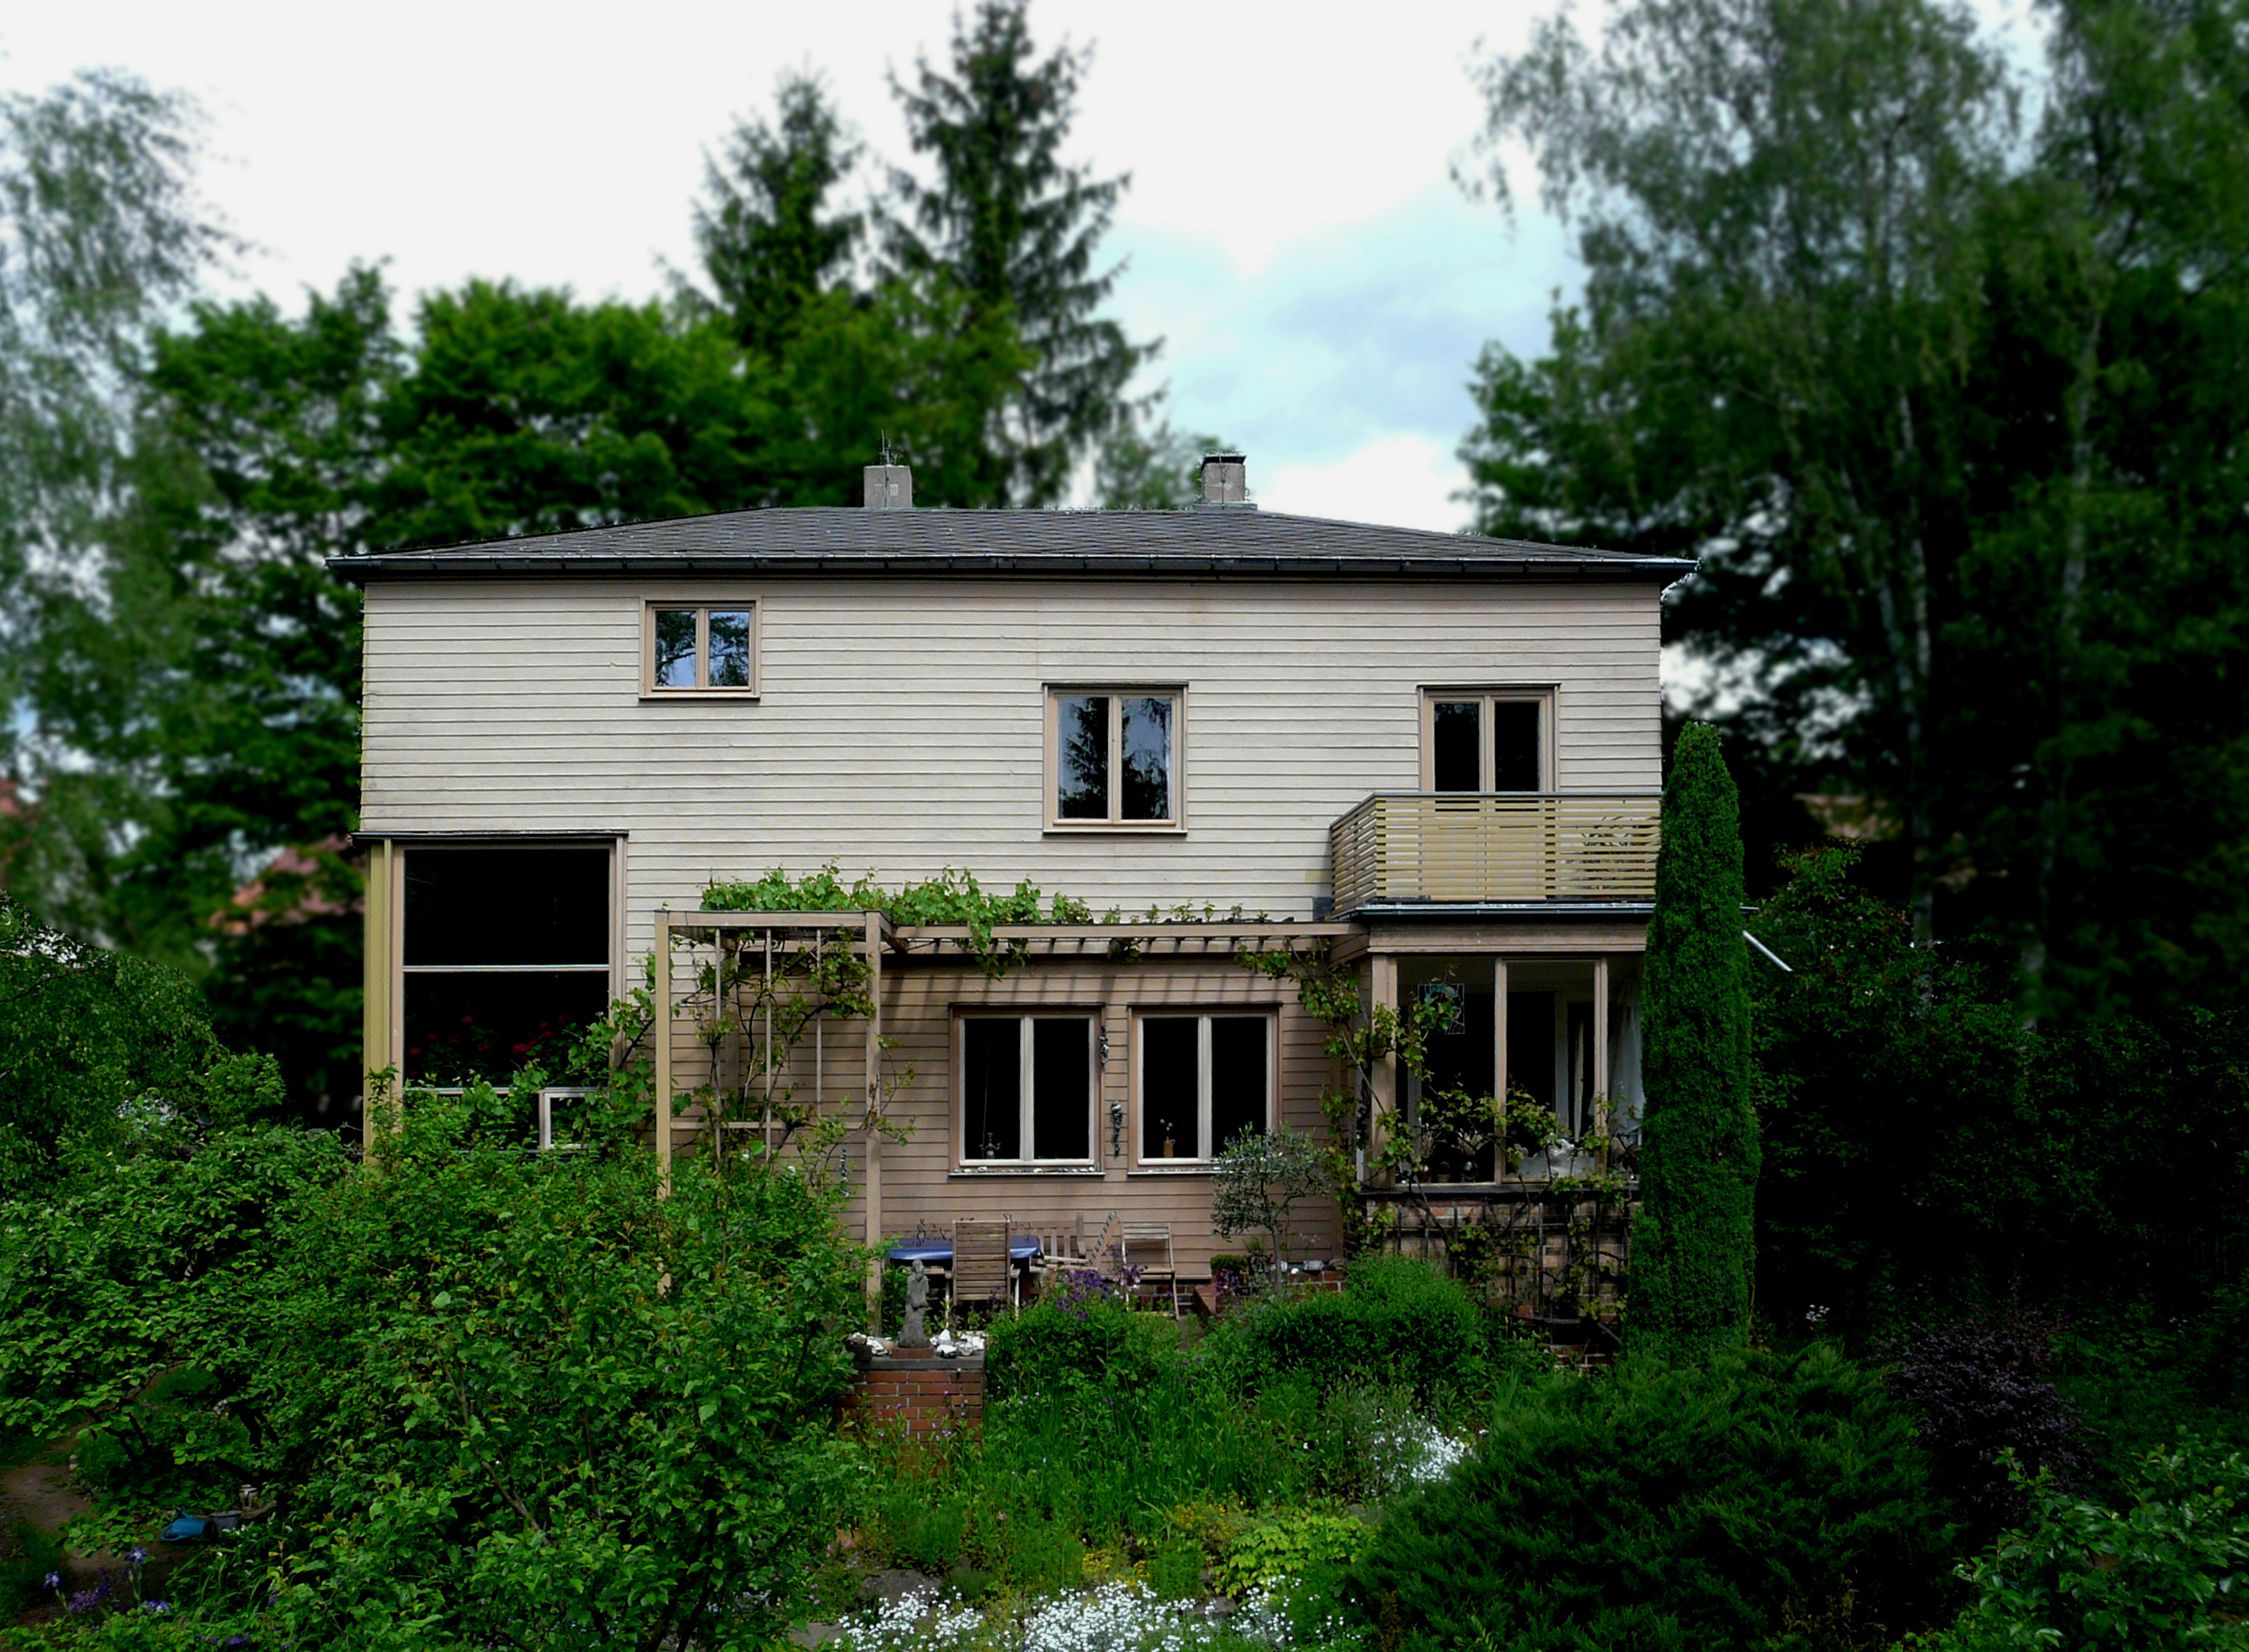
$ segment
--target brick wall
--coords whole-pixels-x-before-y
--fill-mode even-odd
[[[980,1353],[952,1359],[895,1352],[884,1355],[860,1354],[844,1415],[870,1428],[900,1429],[911,1435],[922,1436],[945,1430],[980,1430],[985,1392],[984,1357]]]

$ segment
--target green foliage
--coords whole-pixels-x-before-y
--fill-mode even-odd
[[[1880,1375],[1823,1345],[1793,1356],[1722,1351],[1704,1365],[1669,1366],[1637,1355],[1606,1379],[1548,1378],[1493,1414],[1490,1431],[1467,1464],[1385,1518],[1354,1578],[1369,1614],[1395,1620],[1408,1648],[1458,1645],[1656,1652],[1699,1647],[1791,1646],[1789,1620],[1851,1608],[1877,1623],[1909,1624],[1946,1547],[1947,1534],[1930,1497],[1908,1416],[1887,1396]]]
[[[182,1570],[175,1587],[208,1626],[278,1590],[259,1635],[362,1646],[412,1645],[435,1619],[478,1641],[533,1623],[557,1645],[679,1636],[712,1644],[755,1643],[790,1606],[856,1483],[854,1458],[829,1427],[849,1366],[834,1327],[856,1310],[862,1259],[836,1238],[835,1194],[785,1169],[681,1161],[662,1201],[629,1102],[595,1108],[586,1150],[541,1155],[518,1146],[519,1098],[478,1089],[457,1100],[418,1096],[367,1167],[350,1163],[330,1135],[169,1126],[65,1195],[0,1206],[0,1307],[12,1331],[0,1352],[0,1419],[39,1428],[92,1419],[105,1510],[134,1521],[161,1517],[182,1494],[258,1483],[279,1500],[279,1522]],[[224,1556],[255,1551],[255,1577]]]
[[[2010,960],[1963,943],[1915,946],[1909,921],[1865,889],[1857,850],[1838,847],[1790,859],[1784,884],[1751,926],[1792,968],[1752,967],[1757,1097],[1764,1153],[1757,1197],[1757,1298],[1762,1311],[1781,1325],[1817,1321],[1856,1340],[1895,1336],[1933,1313],[2003,1304],[2016,1294],[2087,1308],[2154,1294],[2164,1313],[2197,1315],[2213,1283],[2199,1259],[2228,1244],[2249,1194],[2249,1024],[2235,1008],[2185,1010],[2087,1026],[2025,1026]]]
[[[1063,1405],[1088,1389],[1142,1389],[1168,1375],[1176,1359],[1176,1336],[1171,1325],[1114,1300],[1097,1298],[1071,1306],[1043,1299],[1015,1316],[996,1320],[987,1333],[987,1390],[993,1400],[1039,1399]]]
[[[1292,1234],[1290,1217],[1296,1201],[1329,1190],[1332,1186],[1331,1167],[1310,1137],[1284,1124],[1267,1132],[1243,1132],[1223,1146],[1214,1162],[1211,1218],[1214,1232],[1228,1236],[1257,1230],[1265,1234],[1275,1268],[1284,1262]]]
[[[1646,966],[1642,1204],[1632,1234],[1631,1324],[1633,1337],[1692,1351],[1738,1337],[1747,1320],[1754,1255],[1753,1199],[1760,1162],[1757,1122],[1750,1103],[1747,953],[1742,939],[1742,879],[1737,796],[1713,727],[1695,724],[1681,734],[1664,801],[1654,915],[1650,925]]]
[[[1326,1394],[1352,1384],[1400,1387],[1427,1406],[1446,1407],[1460,1397],[1480,1391],[1486,1373],[1486,1334],[1479,1308],[1458,1283],[1417,1258],[1366,1256],[1352,1263],[1345,1290],[1258,1302],[1213,1329],[1212,1357],[1235,1383],[1252,1391],[1292,1378],[1302,1378]]]
[[[2249,358],[2249,55],[2227,0],[2168,9],[2067,0],[2052,9],[2041,70],[1973,10],[1936,0],[1636,0],[1591,31],[1561,12],[1482,67],[1489,179],[1503,191],[1506,159],[1528,147],[1551,204],[1570,214],[1588,278],[1536,361],[1489,348],[1477,370],[1480,420],[1466,447],[1484,531],[1703,559],[1666,609],[1666,639],[1712,664],[1697,699],[1734,727],[1753,843],[1793,850],[1819,830],[1802,802],[1881,843],[1874,857],[1923,937],[1998,926],[2017,949],[2039,1014],[2189,1001],[2239,974],[2249,899],[2238,845],[2249,822],[2239,653],[2249,619],[2240,380]]]
[[[240,1119],[272,1107],[279,1097],[269,1063],[228,1055],[213,1035],[204,1004],[190,982],[162,965],[81,944],[37,925],[4,893],[0,893],[0,1197],[31,1193],[97,1162],[104,1152],[177,1119]]]
[[[1944,1633],[1909,1642],[1929,1652],[1990,1652],[2016,1648],[2125,1649],[2145,1652],[2249,1647],[2249,1470],[2239,1453],[2221,1457],[2204,1445],[2188,1441],[2145,1459],[2128,1487],[2129,1505],[2117,1511],[2042,1484],[2035,1488],[2036,1518],[2025,1530],[2002,1538],[1994,1551],[1958,1569],[1977,1596],[1958,1621]]]
[[[991,932],[995,925],[1090,923],[1092,915],[1086,905],[1058,892],[1042,905],[1041,891],[1026,879],[1007,895],[987,895],[972,873],[946,868],[934,878],[886,892],[868,875],[846,886],[833,862],[819,871],[794,879],[778,868],[755,881],[713,882],[703,892],[702,911],[770,912],[878,911],[900,925],[959,925],[969,928],[967,949],[988,974],[997,977],[1028,954],[1021,943],[996,943]]]
[[[776,89],[776,124],[749,118],[738,122],[719,161],[706,156],[704,196],[693,214],[696,244],[715,307],[728,315],[741,345],[754,355],[778,356],[788,349],[808,304],[841,282],[861,238],[864,219],[856,213],[829,214],[829,196],[853,170],[858,155],[817,78],[785,71]]]
[[[1317,1566],[1347,1566],[1356,1561],[1367,1543],[1368,1527],[1351,1516],[1318,1509],[1306,1509],[1255,1525],[1235,1539],[1215,1568],[1221,1592],[1239,1599],[1257,1587],[1302,1576]]]

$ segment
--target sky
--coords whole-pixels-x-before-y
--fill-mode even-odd
[[[1071,157],[1131,179],[1105,249],[1124,265],[1112,306],[1134,335],[1165,341],[1145,389],[1166,388],[1173,423],[1245,450],[1254,497],[1267,508],[1448,530],[1467,522],[1457,447],[1475,417],[1467,387],[1475,354],[1492,338],[1524,354],[1542,348],[1551,299],[1576,280],[1563,231],[1520,188],[1517,223],[1465,197],[1448,176],[1479,128],[1480,106],[1468,72],[1480,47],[1515,47],[1544,7],[1391,0],[1379,10],[1145,0],[1130,7],[1031,0],[1038,39],[1092,45]],[[584,298],[653,296],[669,268],[691,267],[690,212],[704,161],[739,114],[767,110],[781,72],[815,70],[878,161],[911,161],[887,78],[946,52],[951,6],[887,0],[844,6],[645,0],[635,6],[417,0],[368,9],[240,0],[78,0],[0,12],[0,88],[38,92],[85,66],[115,66],[196,97],[208,116],[205,196],[251,247],[231,279],[293,306],[306,288],[330,289],[353,261],[382,261],[403,297],[482,277],[569,286]]]

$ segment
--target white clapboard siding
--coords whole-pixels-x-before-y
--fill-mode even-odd
[[[1024,878],[1101,908],[1183,902],[1303,918],[1328,890],[1328,827],[1370,793],[1418,786],[1420,689],[1433,685],[1553,685],[1559,790],[1626,792],[1660,785],[1658,593],[1647,584],[918,579],[636,582],[528,576],[493,581],[375,582],[367,589],[363,830],[368,836],[524,830],[626,833],[627,950],[645,952],[656,905],[693,906],[706,882],[836,863],[893,886],[953,865],[1001,887]],[[1166,836],[1044,831],[1044,687],[1071,681],[1184,685],[1186,830]],[[639,693],[643,603],[647,598],[756,599],[761,607],[760,698],[643,700]]]

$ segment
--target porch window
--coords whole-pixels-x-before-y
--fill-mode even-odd
[[[983,1164],[1089,1164],[1092,1158],[1095,1043],[1093,1017],[1079,1014],[963,1017],[959,1024],[962,1162]]]
[[[707,692],[754,696],[758,684],[757,604],[747,601],[706,604],[650,602],[645,607],[643,630],[643,692],[651,696],[685,692]]]
[[[1540,792],[1552,789],[1551,775],[1551,694],[1543,690],[1498,689],[1491,690],[1432,690],[1424,694],[1422,789],[1435,792]]]
[[[1050,828],[1117,827],[1176,827],[1180,822],[1181,785],[1180,751],[1181,692],[1175,689],[1050,689],[1047,704]]]
[[[1262,1015],[1152,1015],[1139,1016],[1138,1077],[1141,1162],[1208,1160],[1241,1133],[1262,1134],[1269,1128],[1271,1107],[1271,1017]]]
[[[557,1066],[578,1029],[603,1014],[610,998],[611,849],[581,844],[405,846],[403,857],[402,1078],[413,1082],[457,1082],[478,1076],[500,1082],[534,1062]]]

